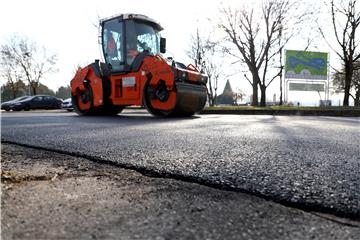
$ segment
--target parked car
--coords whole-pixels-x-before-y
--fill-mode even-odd
[[[1,105],[1,109],[6,110],[4,111],[8,111],[12,110],[10,108],[10,106],[13,104],[19,101],[25,100],[25,99],[29,97],[30,96],[21,96],[23,97],[19,97],[9,101],[3,102]]]
[[[44,95],[34,95],[36,96],[31,96],[27,98],[20,101],[15,102],[11,104],[10,105],[10,109],[16,111],[24,110],[27,111],[33,109],[59,109],[61,108],[62,100],[52,96]]]
[[[69,99],[65,99],[62,104],[62,109],[66,109],[67,111],[71,112],[73,111],[72,100],[71,98],[67,98]]]

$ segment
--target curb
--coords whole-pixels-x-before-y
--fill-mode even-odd
[[[200,114],[223,114],[246,115],[286,115],[309,116],[327,116],[348,117],[360,117],[360,110],[275,110],[271,109],[257,110],[250,109],[244,110],[214,110],[206,109],[202,111],[201,110]]]

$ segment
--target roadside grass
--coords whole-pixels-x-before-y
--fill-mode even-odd
[[[278,111],[285,110],[307,110],[328,111],[352,111],[354,110],[359,111],[360,107],[354,107],[332,106],[322,107],[316,106],[318,107],[298,106],[268,106],[264,107],[244,106],[215,106],[211,107],[205,107],[204,111],[205,110],[280,110]]]

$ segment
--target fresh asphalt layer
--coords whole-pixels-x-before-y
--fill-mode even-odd
[[[75,113],[53,112],[19,112],[1,113],[1,141],[15,143],[83,156],[95,160],[111,162],[117,165],[138,170],[144,173],[162,177],[170,177],[202,183],[207,185],[247,192],[289,205],[304,209],[325,212],[360,220],[360,118],[280,116],[200,115],[190,118],[175,118],[169,119],[155,118],[143,112],[129,110],[115,117],[78,117]]]
[[[5,143],[1,149],[2,164],[1,183],[2,192],[1,205],[1,239],[132,239],[154,239],[158,240],[175,239],[209,239],[264,240],[273,239],[296,240],[300,239],[357,240],[360,233],[360,222],[336,217],[327,214],[307,212],[268,201],[252,195],[234,191],[221,190],[194,183],[167,178],[158,178],[145,176],[135,171],[112,166],[108,164],[98,163],[79,157]]]

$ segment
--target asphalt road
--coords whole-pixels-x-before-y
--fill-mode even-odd
[[[338,240],[358,240],[360,233],[360,222],[336,217],[327,214],[308,212],[274,203],[249,194],[232,191],[221,190],[194,183],[167,178],[158,178],[145,176],[135,171],[112,166],[108,164],[97,163],[78,157],[4,143],[1,149],[1,239],[62,239],[123,239],[152,239],[157,240],[180,239],[207,239],[266,240],[270,239],[285,240],[315,239]]]
[[[134,113],[131,110],[115,117],[78,117],[75,113],[53,112],[34,112],[2,113],[1,120],[1,140],[16,143],[69,153],[101,161],[107,161],[145,173],[163,177],[169,177],[202,183],[207,185],[247,192],[278,202],[304,209],[330,213],[360,220],[360,118],[305,117],[295,116],[250,116],[228,115],[202,115],[187,119],[167,119],[155,118],[143,112]]]

